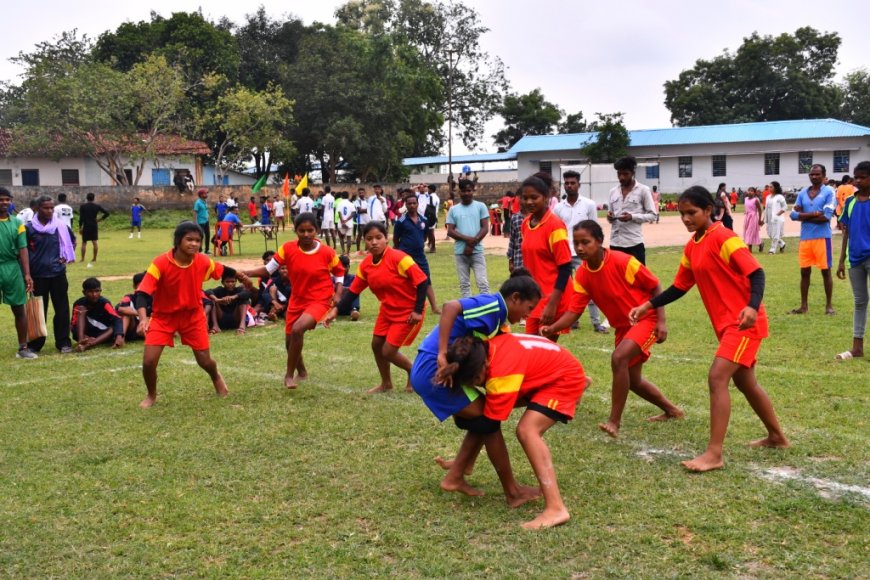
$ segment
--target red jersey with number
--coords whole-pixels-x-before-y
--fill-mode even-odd
[[[633,308],[649,300],[653,291],[659,283],[658,278],[634,257],[623,252],[604,250],[604,259],[597,269],[591,269],[586,261],[575,272],[573,283],[573,295],[569,311],[580,314],[584,311],[590,301],[594,302],[605,315],[610,325],[616,328],[627,328],[631,326],[627,313]],[[657,319],[656,311],[652,309],[645,318]]]
[[[694,237],[686,244],[673,285],[684,292],[696,285],[714,328],[716,335],[720,338],[728,328],[738,330],[740,312],[748,305],[751,285],[747,276],[761,267],[742,240],[731,230],[717,222],[708,228],[698,241]],[[741,332],[753,338],[764,338],[768,336],[768,321],[763,304],[759,308],[756,324],[751,328]]]
[[[334,280],[343,280],[344,270],[335,251],[329,246],[318,241],[316,246],[313,250],[306,252],[299,248],[298,241],[284,243],[272,259],[280,265],[286,265],[288,270],[288,277],[293,290],[290,300],[291,308],[314,302],[328,302],[334,297]]]
[[[368,254],[359,265],[350,290],[359,295],[367,286],[380,302],[380,312],[389,322],[405,322],[414,309],[417,296],[417,286],[427,281],[427,276],[411,257],[399,250],[387,247],[378,263],[374,263],[372,254]]]
[[[209,279],[220,280],[225,266],[214,261],[204,254],[198,252],[189,265],[179,265],[173,257],[174,251],[170,251],[155,258],[147,269],[144,278],[136,290],[152,296],[152,313],[157,314],[169,314],[187,310],[201,309],[202,284]]]
[[[574,399],[570,409],[554,409],[573,417],[573,406],[585,388],[586,380],[582,365],[567,349],[541,336],[508,333],[496,336],[487,342],[489,366],[486,377],[486,394],[484,415],[490,419],[502,421],[507,419],[519,398],[532,398],[537,391],[554,387],[571,394],[565,399]]]

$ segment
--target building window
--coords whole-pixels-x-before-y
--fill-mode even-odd
[[[798,153],[798,174],[808,174],[813,164],[813,151],[802,151]]]
[[[63,186],[76,186],[80,185],[79,178],[79,171],[76,169],[61,169],[61,180]]]
[[[0,185],[5,186],[9,186],[13,185],[12,176],[12,169],[0,169]]]
[[[649,180],[654,180],[652,179],[658,180],[660,177],[660,173],[659,164],[649,165],[645,166],[646,174],[646,179]]]
[[[766,153],[764,157],[764,175],[780,175],[780,153]]]
[[[123,169],[127,182],[129,185],[133,185],[133,174],[132,169]]]
[[[22,169],[21,172],[22,182],[22,186],[39,186],[39,169]]]
[[[546,173],[552,176],[552,161],[539,161],[539,171]]]
[[[850,169],[850,152],[847,150],[835,150],[833,154],[833,173],[848,173]]]
[[[678,157],[678,176],[681,178],[692,178],[692,162],[693,158],[690,156],[683,157]]]
[[[712,155],[712,177],[725,177],[727,169],[726,159],[726,155]]]
[[[564,165],[572,166],[581,165],[586,165],[585,161],[579,160],[569,160],[564,163]]]

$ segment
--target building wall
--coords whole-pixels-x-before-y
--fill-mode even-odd
[[[252,186],[256,181],[255,177],[234,172],[226,172],[225,177],[227,182],[226,185],[245,185]],[[214,166],[208,166],[204,165],[202,170],[203,176],[202,184],[206,186],[218,185],[217,176],[217,172]]]
[[[481,170],[477,172],[479,183],[499,183],[511,181],[516,181],[518,172],[514,169],[503,169],[501,170]],[[420,183],[444,183],[447,179],[447,174],[435,171],[423,173],[412,173],[409,177],[409,183],[415,184]]]
[[[100,169],[96,162],[89,158],[72,158],[55,161],[44,158],[17,158],[8,157],[0,159],[0,170],[7,169],[12,171],[12,186],[22,186],[22,170],[35,169],[39,171],[39,180],[40,186],[56,187],[62,185],[62,169],[73,169],[79,171],[79,187],[108,186],[113,185],[111,177]],[[170,183],[176,169],[188,169],[196,177],[198,169],[194,157],[160,157],[155,160],[146,161],[139,183],[140,187],[153,185],[152,176],[152,169],[168,169],[170,177]],[[135,178],[135,168],[128,164],[124,169],[132,169]]]

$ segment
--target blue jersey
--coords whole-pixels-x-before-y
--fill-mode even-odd
[[[475,336],[484,340],[488,340],[500,333],[510,331],[507,321],[507,307],[503,297],[497,293],[492,294],[483,294],[459,300],[463,310],[454,323],[450,334],[449,343],[462,336]],[[438,355],[439,329],[437,325],[423,341],[417,351]]]
[[[219,202],[215,207],[217,218],[217,222],[222,221],[227,214],[228,210],[228,205],[223,202]]]
[[[395,222],[393,236],[400,239],[398,248],[413,257],[423,254],[426,240],[427,222],[422,216],[418,216],[418,220],[416,224],[406,215],[404,215]]]
[[[135,204],[131,206],[131,218],[133,222],[141,222],[141,217],[143,212],[145,208],[139,204]]]
[[[831,187],[822,185],[816,197],[811,199],[808,193],[809,186],[800,191],[794,205],[800,207],[802,213],[822,212],[828,221],[823,223],[817,223],[806,221],[801,221],[800,240],[806,240],[828,238],[832,237],[830,221],[837,203],[834,191]],[[792,210],[791,219],[796,220],[799,212]]]
[[[848,229],[848,238],[846,258],[847,265],[851,268],[860,264],[870,258],[870,200],[859,201],[857,197],[853,196],[846,200],[840,222]]]
[[[271,225],[270,218],[270,211],[269,207],[267,203],[263,203],[261,206],[261,217],[262,215],[261,223],[264,225]]]

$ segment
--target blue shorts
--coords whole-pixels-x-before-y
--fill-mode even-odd
[[[131,222],[131,227],[141,227],[142,223],[142,222],[141,218],[137,219],[132,219]]]
[[[426,405],[439,421],[443,421],[466,407],[479,397],[480,393],[476,390],[471,388],[461,388],[451,389],[441,385],[437,385],[432,382],[437,370],[437,355],[426,352],[418,352],[412,368],[410,378],[412,386],[417,394],[421,397]]]

